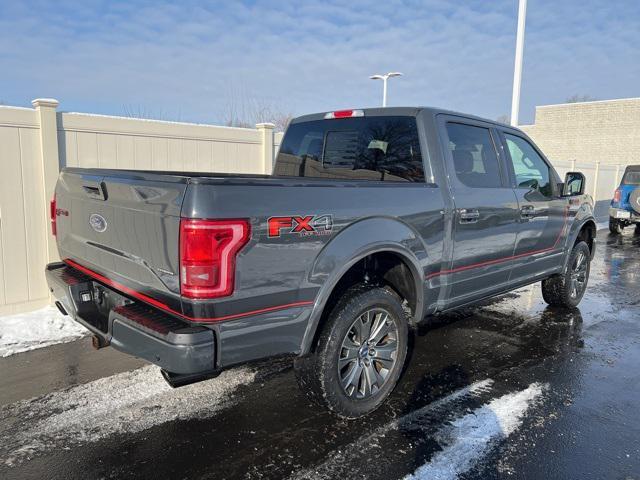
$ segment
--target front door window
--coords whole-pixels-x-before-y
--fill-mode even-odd
[[[538,193],[545,198],[549,198],[553,196],[553,192],[549,167],[529,142],[522,138],[511,134],[506,133],[505,136],[511,159],[515,175],[517,188],[526,188]]]

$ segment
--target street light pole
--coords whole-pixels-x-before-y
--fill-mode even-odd
[[[385,76],[383,79],[383,95],[382,106],[385,107],[386,107],[387,101],[387,86],[388,76]]]
[[[517,30],[516,47],[514,67],[514,72],[512,96],[511,121],[512,126],[518,126],[521,81],[522,73],[523,53],[525,29],[526,15],[527,0],[519,0],[518,19]]]
[[[370,76],[370,79],[375,80],[383,80],[383,94],[382,107],[386,107],[387,103],[387,82],[389,78],[398,76],[402,76],[403,74],[399,72],[390,72],[383,75],[378,74]]]

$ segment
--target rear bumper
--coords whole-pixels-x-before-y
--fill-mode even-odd
[[[640,222],[640,215],[633,211],[625,209],[610,207],[609,210],[609,218],[627,221],[633,223]]]
[[[139,302],[134,301],[101,284],[79,271],[60,262],[47,265],[46,270],[47,283],[54,296],[70,316],[97,336],[101,345],[110,345],[121,351],[146,360],[159,366],[169,372],[177,374],[195,374],[211,372],[216,369],[216,342],[213,330],[200,326],[193,326],[172,316]]]

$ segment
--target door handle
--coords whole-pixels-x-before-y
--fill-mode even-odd
[[[526,205],[522,207],[521,206],[520,212],[521,218],[527,220],[532,218],[536,216],[536,211],[534,206],[532,205]]]
[[[464,224],[477,223],[480,216],[479,210],[475,209],[458,209],[459,219],[459,223]]]

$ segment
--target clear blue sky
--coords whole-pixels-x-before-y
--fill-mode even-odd
[[[493,118],[510,112],[511,88],[518,0],[331,1],[281,0],[270,2],[199,1],[167,2],[139,0],[117,1],[1,1],[0,6],[0,101],[12,105],[29,105],[32,98],[50,96],[61,100],[60,110],[120,115],[135,110],[170,119],[214,123],[224,121],[231,99],[251,98],[296,114],[356,106],[375,106],[380,102],[381,84],[367,79],[370,74],[398,70],[406,75],[390,82],[389,105],[435,105]],[[529,0],[520,123],[532,122],[535,105],[559,103],[575,93],[603,99],[640,96],[640,0]]]

